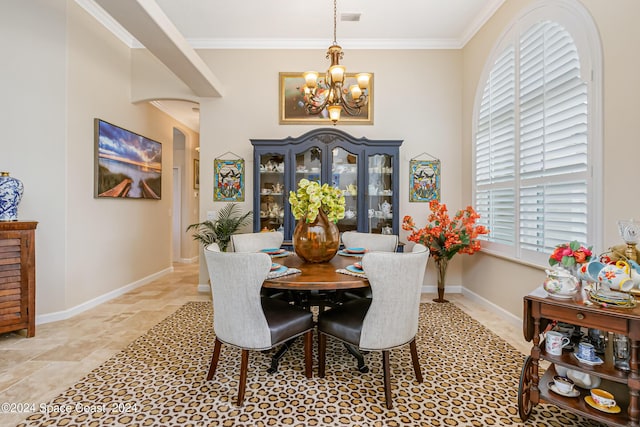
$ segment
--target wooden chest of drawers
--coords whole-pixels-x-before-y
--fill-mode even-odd
[[[13,221],[11,222],[0,222],[0,333],[8,332],[23,329],[27,330],[26,337],[33,337],[35,333],[35,230],[38,222]]]

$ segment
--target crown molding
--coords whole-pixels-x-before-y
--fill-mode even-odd
[[[454,39],[346,39],[340,40],[341,46],[346,49],[419,50],[442,49],[462,49],[502,5],[507,0],[491,0],[466,29],[460,38]],[[193,49],[320,49],[325,50],[330,43],[327,39],[222,39],[191,38],[186,40]],[[146,48],[106,12],[92,0],[74,0],[85,10],[126,45],[130,48]]]
[[[96,3],[92,0],[75,0],[77,4],[81,6],[84,10],[96,19],[100,24],[106,28],[125,44],[128,48],[133,48],[137,45],[141,45],[137,40],[114,19],[107,13]]]
[[[459,39],[461,47],[464,47],[496,12],[503,4],[507,0],[491,0],[476,17]]]
[[[191,38],[186,41],[195,49],[320,49],[325,50],[331,43],[326,39],[215,39]],[[340,39],[339,44],[346,49],[391,49],[396,50],[433,49],[459,49],[463,47],[459,40],[451,39]],[[139,44],[140,48],[145,47]]]

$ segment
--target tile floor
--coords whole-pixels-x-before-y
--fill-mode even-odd
[[[210,294],[197,292],[198,264],[174,264],[174,272],[90,310],[66,320],[37,326],[35,338],[24,338],[24,332],[0,334],[0,403],[33,403],[37,406],[50,400],[122,349],[153,326],[171,314],[188,301],[209,301]],[[523,340],[521,328],[516,328],[495,314],[458,294],[446,294],[447,298],[473,317],[524,353],[529,353],[530,344]],[[16,425],[29,414],[10,413],[0,410],[0,425]],[[424,294],[423,301],[430,302],[434,295]]]

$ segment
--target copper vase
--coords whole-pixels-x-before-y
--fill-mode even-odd
[[[326,262],[333,258],[336,254],[339,248],[340,241],[339,230],[336,224],[328,220],[326,214],[320,209],[315,221],[310,223],[307,222],[303,219],[299,220],[294,230],[293,239],[293,245],[295,253],[302,259],[307,262],[314,263]]]

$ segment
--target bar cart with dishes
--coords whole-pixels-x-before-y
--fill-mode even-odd
[[[345,218],[337,223],[340,232],[354,230],[363,232],[399,234],[399,220],[397,215],[399,184],[398,180],[400,140],[370,140],[366,138],[356,138],[345,132],[334,128],[319,128],[299,136],[273,140],[265,139],[251,139],[254,151],[254,231],[282,230],[285,240],[291,239],[295,225],[288,201],[289,191],[294,191],[302,178],[331,185],[341,189],[345,198]]]
[[[569,411],[604,424],[616,426],[640,426],[640,374],[639,370],[640,328],[640,308],[635,305],[634,298],[630,296],[631,304],[617,306],[591,302],[584,290],[571,297],[563,298],[553,297],[541,287],[524,297],[523,333],[526,340],[533,343],[530,355],[526,357],[521,373],[518,394],[518,407],[520,418],[526,422],[535,406],[543,400]],[[619,336],[627,339],[629,352],[627,368],[621,369],[614,355],[612,339],[606,340],[601,358],[597,363],[580,359],[575,351],[561,350],[557,356],[546,350],[542,334],[558,321],[574,326],[580,330],[588,328],[604,331],[605,336]],[[554,377],[568,370],[579,376],[593,379],[598,388],[612,394],[615,400],[611,406],[602,406],[595,404],[588,386],[582,384],[570,395],[559,393],[554,387]],[[540,377],[540,360],[550,362],[549,366]]]

